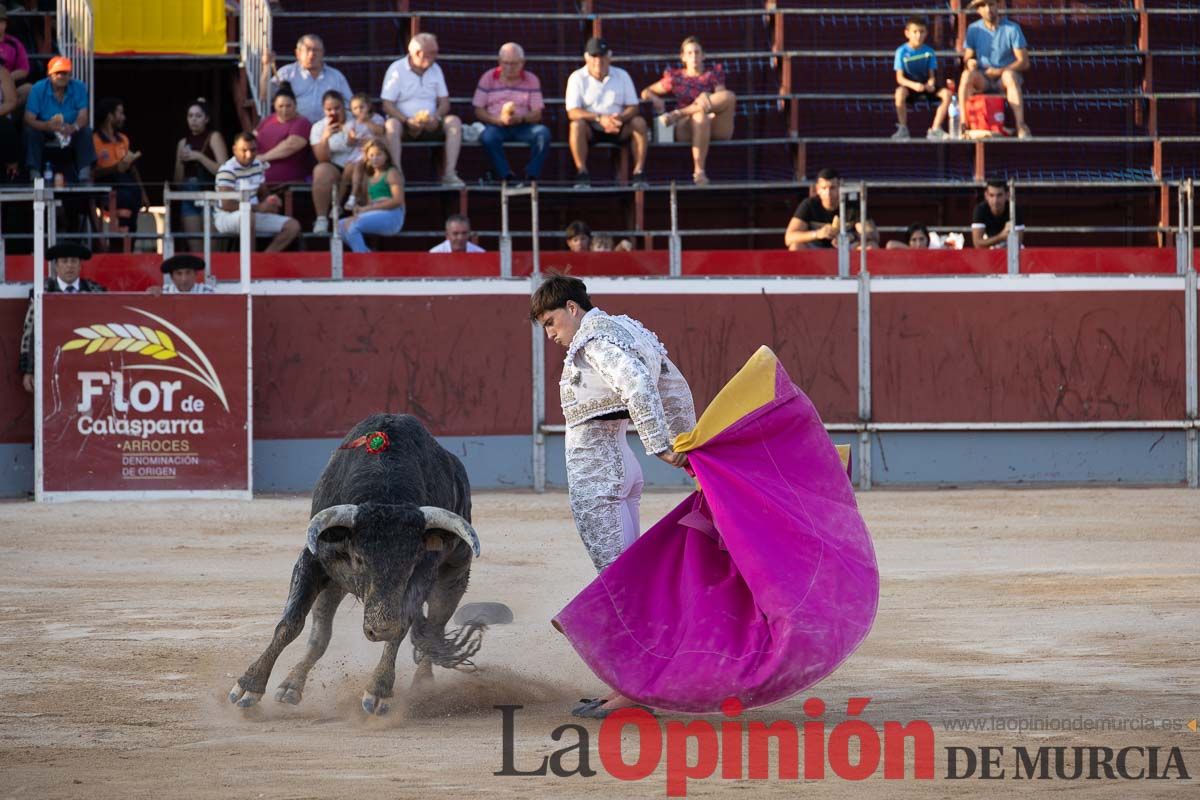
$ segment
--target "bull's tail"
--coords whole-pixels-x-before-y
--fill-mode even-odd
[[[419,664],[427,658],[434,664],[444,668],[473,671],[477,668],[471,659],[479,651],[486,626],[471,621],[462,626],[439,635],[432,631],[426,620],[421,620],[413,626],[412,636],[414,661]]]

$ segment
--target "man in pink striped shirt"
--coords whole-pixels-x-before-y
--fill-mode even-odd
[[[498,67],[485,73],[479,81],[473,99],[475,118],[486,126],[480,140],[492,165],[492,174],[496,179],[514,184],[520,183],[510,167],[503,150],[505,142],[518,142],[531,146],[531,156],[525,172],[525,181],[537,180],[549,149],[550,131],[541,121],[544,102],[538,77],[524,70],[525,58],[521,45],[510,42],[500,47]]]

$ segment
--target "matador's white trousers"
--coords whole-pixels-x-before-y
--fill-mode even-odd
[[[569,428],[566,432],[566,460],[570,505],[578,532],[598,572],[614,561],[640,535],[639,508],[643,485],[642,470],[627,442],[628,420],[591,420]]]

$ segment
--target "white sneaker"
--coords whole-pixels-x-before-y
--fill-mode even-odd
[[[441,183],[443,187],[452,188],[463,188],[465,185],[464,181],[455,173],[447,173],[442,179]]]
[[[898,124],[896,131],[891,137],[893,140],[902,141],[908,140],[910,137],[909,132],[906,126]]]
[[[356,206],[356,199],[355,195],[351,194],[345,202],[344,207],[345,211],[352,212]]]
[[[324,216],[318,216],[314,222],[312,232],[315,234],[328,234],[330,226],[328,218]]]
[[[950,135],[940,128],[930,128],[926,135],[927,140],[936,141],[946,140]]]

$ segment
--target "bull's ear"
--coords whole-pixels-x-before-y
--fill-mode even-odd
[[[444,548],[444,544],[441,536],[436,533],[430,533],[425,540],[425,549],[428,551],[442,551]]]

